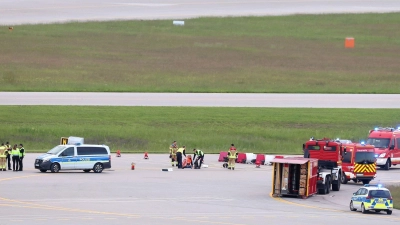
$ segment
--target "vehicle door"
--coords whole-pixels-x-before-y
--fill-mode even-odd
[[[344,172],[352,172],[353,162],[353,148],[348,147],[347,146],[345,154],[344,152],[343,154],[342,167]]]
[[[359,209],[360,209],[362,201],[362,194],[364,190],[366,190],[365,188],[361,188],[353,195],[352,199],[353,203],[353,207]]]
[[[75,168],[76,161],[75,154],[75,148],[73,147],[68,147],[70,148],[66,148],[64,151],[59,154],[60,159],[61,157],[61,163],[60,161],[61,167],[61,169],[66,169],[64,170],[73,169]]]
[[[91,147],[87,147],[79,146],[81,147],[77,147],[77,160],[76,169],[92,169],[94,164],[93,163],[92,159],[93,159],[92,155],[93,153],[93,149],[95,149]]]
[[[394,163],[391,164],[400,164],[400,137],[397,137],[395,142],[395,146],[393,150],[392,149],[394,157],[393,160]]]

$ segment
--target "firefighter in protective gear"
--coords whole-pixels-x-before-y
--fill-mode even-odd
[[[193,160],[195,163],[195,169],[200,169],[202,164],[204,160],[204,152],[199,149],[193,149],[194,153]],[[197,155],[197,161],[195,160],[196,158]]]
[[[1,147],[0,145],[0,171],[6,171],[6,152],[7,150],[5,144],[4,146],[4,142]]]
[[[19,153],[20,151],[19,158],[19,169],[17,170],[22,171],[23,171],[23,161],[25,154],[25,150],[22,143],[21,145],[20,143],[19,148]]]
[[[169,150],[170,150],[169,152],[172,166],[176,166],[177,164],[177,156],[176,154],[178,149],[176,141],[174,141],[170,146]]]
[[[231,144],[231,146],[228,152],[228,169],[234,170],[236,161],[238,154],[238,153],[234,145],[235,144]]]
[[[13,171],[18,171],[19,167],[19,161],[20,161],[19,157],[20,153],[18,147],[17,149],[17,145],[16,143],[11,151],[12,158],[13,164]]]
[[[183,147],[178,149],[176,155],[178,165],[178,169],[179,168],[183,169],[182,164],[182,156],[183,154],[186,158],[186,154],[185,152],[186,148],[184,145]]]

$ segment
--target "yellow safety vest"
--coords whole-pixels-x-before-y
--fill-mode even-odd
[[[21,157],[25,156],[25,150],[26,149],[22,148],[20,149],[19,149],[19,156]],[[24,149],[23,154],[20,150],[22,149]]]
[[[229,152],[229,158],[236,158],[237,150],[229,150],[228,154]]]
[[[182,148],[180,148],[176,151],[182,153],[183,155],[183,151],[186,149]]]
[[[12,149],[11,154],[13,156],[19,156],[20,153],[18,148],[16,149]]]

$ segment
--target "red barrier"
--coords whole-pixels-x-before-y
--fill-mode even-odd
[[[223,158],[227,157],[228,153],[229,152],[220,152],[219,158],[218,161],[221,162],[225,162],[225,159]]]
[[[236,161],[238,163],[246,163],[246,153],[239,153],[237,158]]]
[[[263,154],[257,154],[255,162],[256,165],[264,165],[265,161],[265,155]]]

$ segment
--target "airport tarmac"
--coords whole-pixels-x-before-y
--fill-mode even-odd
[[[303,224],[318,223],[323,220],[325,225],[336,224],[344,219],[347,223],[378,224],[376,223],[395,224],[400,223],[400,211],[395,210],[392,215],[370,213],[365,215],[360,212],[350,212],[348,205],[352,193],[363,185],[351,183],[342,186],[340,192],[332,192],[328,195],[316,195],[307,199],[287,198],[272,198],[270,195],[272,187],[272,167],[267,165],[257,168],[252,164],[237,164],[235,171],[222,168],[222,163],[218,162],[218,155],[205,155],[205,162],[209,167],[198,170],[190,169],[178,169],[170,166],[168,154],[149,154],[150,159],[144,160],[142,154],[122,154],[122,157],[112,156],[112,168],[98,174],[79,171],[68,171],[57,173],[43,173],[33,169],[34,159],[40,154],[28,154],[24,160],[25,168],[22,172],[5,171],[0,173],[0,225],[17,224],[102,224],[106,223],[119,224],[168,224],[181,225],[190,223],[203,224],[225,224],[229,225],[250,224]],[[373,183],[379,181],[385,185],[400,182],[392,178],[399,177],[400,169],[395,167],[389,171],[378,170],[378,178]],[[173,168],[173,172],[163,172],[162,168]],[[135,162],[135,170],[131,170],[131,162]]]

